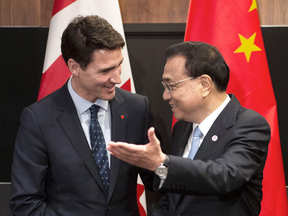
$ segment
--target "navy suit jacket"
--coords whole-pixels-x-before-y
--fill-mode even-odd
[[[259,215],[260,211],[260,203],[262,199],[262,188],[263,170],[267,156],[268,146],[270,138],[270,129],[266,120],[259,114],[251,110],[243,108],[234,96],[230,94],[231,100],[217,118],[206,135],[194,159],[182,158],[183,153],[189,137],[192,131],[192,122],[179,121],[174,125],[171,141],[171,150],[169,170],[167,178],[163,185],[162,189],[167,192],[162,198],[159,205],[154,209],[153,216],[183,215],[204,216],[248,216]],[[155,190],[159,185],[159,178],[155,182]],[[218,139],[212,139],[215,134]]]
[[[136,196],[137,192],[137,178],[139,172],[146,187],[152,189],[153,179],[153,172],[138,168],[111,156],[109,191],[107,195],[81,125],[66,83],[62,88],[39,101],[24,109],[21,115],[21,123],[16,140],[12,169],[10,207],[14,215],[59,215],[79,216],[84,215],[139,215]],[[135,94],[116,88],[116,96],[110,101],[112,122],[111,141],[124,141],[130,143],[142,144],[148,142],[147,133],[148,128],[154,125],[154,120],[146,97]]]

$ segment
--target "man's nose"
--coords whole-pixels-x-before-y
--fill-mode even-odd
[[[121,78],[120,76],[122,71],[121,70],[121,66],[120,66],[116,69],[115,70],[112,75],[110,79],[111,82],[116,84],[120,84],[121,82]]]
[[[164,89],[163,96],[163,100],[166,100],[164,101],[169,100],[171,99],[171,95],[170,91],[165,88]]]

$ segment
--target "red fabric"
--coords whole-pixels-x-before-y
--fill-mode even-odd
[[[146,212],[143,207],[141,203],[140,202],[140,198],[143,193],[145,193],[145,188],[143,184],[137,184],[137,202],[140,215],[141,216],[145,216],[147,215]]]
[[[172,119],[172,131],[174,126],[174,125],[177,121],[177,120],[174,116],[173,114]]]
[[[71,75],[71,73],[69,70],[62,57],[62,55],[60,55],[46,71],[46,72],[42,74],[41,80],[40,87],[37,100],[39,100],[44,97],[56,90],[60,88],[67,80]]]
[[[54,0],[53,8],[52,13],[52,17],[57,13],[69,5],[76,1],[77,0]]]
[[[272,132],[267,161],[264,171],[263,188],[263,199],[261,204],[262,208],[260,216],[288,216],[288,207],[284,173],[279,133],[276,102],[272,85],[259,21],[257,8],[255,0],[244,0],[240,1],[230,0],[215,0],[211,1],[195,0],[191,0],[190,4],[185,37],[184,41],[200,41],[209,43],[217,47],[224,57],[230,68],[230,78],[227,93],[233,93],[239,100],[242,106],[255,110],[266,118],[269,123]],[[252,41],[248,47],[241,46],[243,42],[248,40]],[[248,52],[249,48],[252,52]]]
[[[130,77],[121,87],[121,89],[123,89],[131,92],[131,84]]]

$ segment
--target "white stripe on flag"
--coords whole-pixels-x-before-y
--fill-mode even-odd
[[[146,214],[147,214],[146,200],[145,189],[144,191],[140,197],[139,196],[139,200],[141,204],[144,209]],[[143,183],[139,175],[138,174],[137,184],[143,185]]]

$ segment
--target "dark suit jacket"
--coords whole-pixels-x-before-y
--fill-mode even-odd
[[[184,158],[181,157],[183,153],[189,137],[192,131],[192,123],[182,121],[178,121],[174,126],[172,135],[170,163],[167,179],[163,185],[162,189],[169,192],[162,197],[159,204],[155,209],[153,216],[166,215],[221,216],[249,216],[258,215],[260,211],[260,204],[262,197],[262,188],[263,170],[267,154],[270,137],[270,129],[268,124],[264,118],[256,112],[241,107],[239,101],[231,94],[231,100],[215,121],[204,139],[194,159]],[[215,141],[211,140],[215,134],[219,138]],[[159,180],[155,181],[155,190],[159,185]]]
[[[108,195],[106,194],[98,171],[79,120],[74,104],[65,84],[62,88],[41,100],[24,109],[21,116],[21,124],[16,141],[12,168],[11,195],[10,207],[14,215],[66,215],[74,216],[107,215],[139,215],[136,196],[137,178],[139,172],[145,186],[152,189],[153,173],[128,164],[111,155],[111,162],[110,185]],[[130,143],[148,143],[147,131],[150,126],[154,126],[154,119],[150,111],[148,101],[146,97],[134,94],[117,88],[115,98],[110,101],[112,125],[111,140],[116,141],[124,141]],[[119,116],[124,115],[124,120]]]

